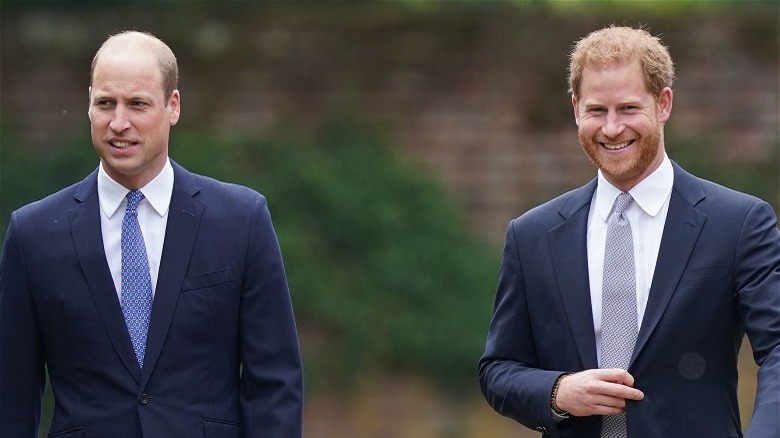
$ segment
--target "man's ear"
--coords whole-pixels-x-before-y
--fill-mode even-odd
[[[578,104],[576,96],[572,94],[571,99],[574,113],[575,121],[576,125],[579,126],[579,117]]]
[[[88,117],[91,121],[90,107],[91,109],[91,93],[92,91],[91,84],[88,88]]]
[[[671,112],[673,104],[673,92],[670,87],[665,87],[661,92],[657,100],[658,110],[658,117],[661,123],[665,123],[669,119]]]
[[[176,125],[178,121],[180,114],[180,94],[178,90],[173,90],[168,102],[169,112],[169,122],[171,126]]]

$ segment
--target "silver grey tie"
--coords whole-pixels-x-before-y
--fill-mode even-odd
[[[624,212],[633,200],[630,194],[624,192],[617,197],[608,220],[604,264],[602,294],[601,368],[618,368],[627,369],[637,339],[637,320],[635,266],[631,226]],[[603,416],[601,438],[627,438],[626,415]]]

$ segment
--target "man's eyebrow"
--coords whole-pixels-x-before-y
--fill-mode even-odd
[[[614,105],[621,107],[620,106],[634,105],[635,106],[643,105],[644,101],[639,98],[629,98],[618,102]],[[582,102],[583,107],[604,107],[609,105],[601,101],[590,100]]]
[[[117,100],[117,97],[110,93],[102,92],[97,92],[92,94],[91,101],[102,100]],[[149,101],[155,98],[150,94],[142,94],[134,94],[127,98],[128,101],[136,101],[140,100]]]
[[[154,96],[150,93],[139,93],[135,94],[132,94],[129,98],[129,100],[150,100],[154,98]]]
[[[94,93],[91,97],[91,101],[96,101],[100,100],[113,99],[111,96],[105,93]]]

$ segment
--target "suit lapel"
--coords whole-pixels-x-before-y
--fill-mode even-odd
[[[171,160],[174,170],[174,184],[159,271],[149,328],[141,384],[145,385],[156,363],[165,340],[179,296],[194,245],[204,205],[192,197],[200,190],[193,182],[192,175]]]
[[[587,223],[590,203],[596,187],[596,179],[572,192],[558,210],[565,221],[550,230],[548,235],[558,283],[562,298],[571,328],[580,356],[583,368],[597,368],[595,337],[591,308],[587,254]]]
[[[97,170],[80,184],[74,197],[79,204],[69,212],[69,217],[74,243],[80,263],[101,320],[114,347],[122,361],[136,380],[140,380],[140,370],[128,333],[104,250],[101,227],[99,199],[97,192]]]
[[[632,358],[632,364],[641,352],[660,320],[673,296],[706,219],[694,206],[704,198],[704,193],[696,178],[681,169],[677,164],[673,163],[675,179],[655,270],[643,319]]]

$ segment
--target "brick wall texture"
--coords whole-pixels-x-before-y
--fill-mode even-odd
[[[507,221],[536,204],[591,179],[596,172],[579,149],[566,82],[567,55],[574,40],[606,24],[644,25],[667,42],[677,65],[674,108],[667,130],[667,151],[674,160],[679,143],[700,143],[720,161],[747,164],[778,160],[779,120],[778,4],[771,2],[746,2],[724,5],[720,2],[640,2],[645,6],[550,1],[546,2],[308,2],[225,2],[215,7],[206,2],[109,3],[85,2],[2,3],[1,19],[0,108],[4,124],[34,151],[53,148],[70,134],[87,131],[87,90],[90,59],[106,35],[121,29],[150,30],[168,42],[180,60],[183,113],[180,125],[226,135],[240,133],[261,137],[283,123],[305,134],[335,113],[350,111],[385,125],[392,140],[421,170],[433,174],[466,210],[471,226],[489,242],[501,242]],[[177,145],[174,131],[171,154],[174,158],[186,153],[186,145]]]

